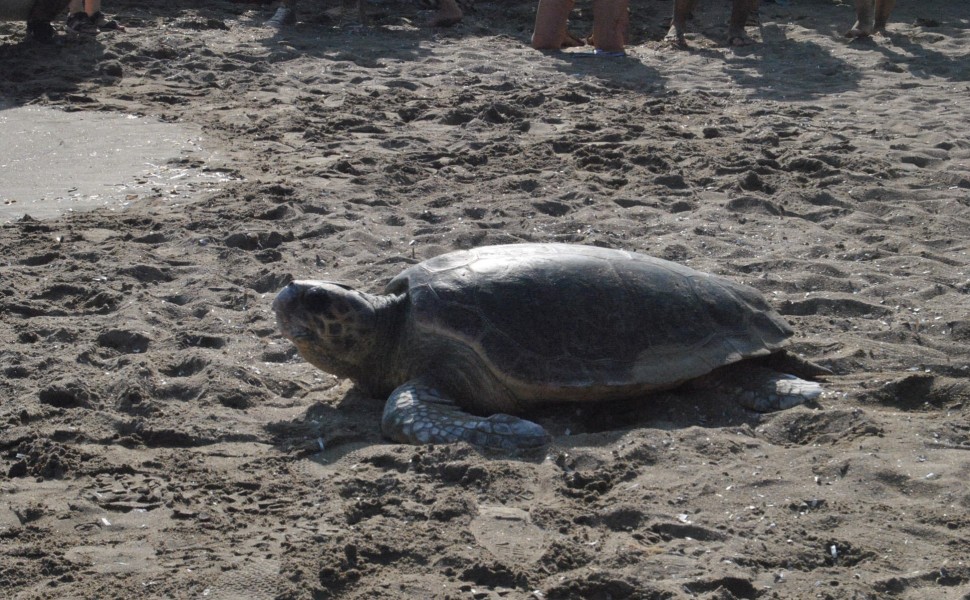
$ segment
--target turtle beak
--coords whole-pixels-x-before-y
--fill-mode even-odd
[[[272,304],[272,308],[276,315],[278,326],[283,336],[293,341],[310,337],[312,333],[299,317],[301,300],[306,286],[294,281],[290,283],[278,293]]]
[[[278,319],[282,313],[287,313],[292,309],[292,305],[298,298],[300,294],[298,285],[294,282],[290,282],[287,286],[280,291],[272,303],[272,309],[276,312]]]

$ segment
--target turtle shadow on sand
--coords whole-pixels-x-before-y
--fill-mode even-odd
[[[538,454],[532,451],[512,452],[471,447],[481,454],[520,460],[531,460],[550,449],[580,445],[608,445],[637,429],[669,430],[696,427],[716,429],[728,427],[757,426],[776,413],[761,413],[747,409],[734,402],[728,401],[717,390],[696,388],[688,384],[680,388],[650,395],[646,398],[634,398],[591,404],[557,403],[533,407],[519,416],[532,420],[547,430],[551,435],[549,446]],[[302,416],[293,420],[270,423],[265,426],[284,450],[310,455],[325,454],[330,459],[347,454],[362,447],[396,443],[383,437],[378,426],[386,399],[369,397],[360,387],[354,386],[336,400],[320,399],[308,406]],[[808,409],[818,408],[813,401],[805,404]]]
[[[335,402],[328,399],[318,399],[307,407],[300,417],[290,420],[268,423],[265,427],[276,439],[278,445],[286,449],[312,454],[339,449],[341,454],[363,445],[372,445],[384,442],[378,426],[383,408],[384,400],[369,397],[354,385]]]
[[[575,436],[595,435],[602,438],[604,444],[610,443],[636,429],[678,429],[692,427],[717,428],[756,424],[765,418],[764,414],[746,409],[733,402],[726,402],[723,396],[710,390],[699,390],[686,388],[651,394],[648,398],[616,400],[594,405],[553,405],[534,408],[525,416],[542,425],[552,435],[551,446],[571,446]]]
[[[536,406],[519,416],[532,420],[548,431],[551,435],[550,448],[592,445],[609,445],[633,431],[642,429],[673,430],[695,427],[714,429],[758,426],[778,415],[799,408],[795,407],[782,411],[760,412],[742,406],[724,390],[718,390],[715,381],[689,382],[670,390],[651,393],[638,397],[594,403],[555,403]],[[721,375],[742,382],[746,375],[745,365],[734,365],[718,370]],[[805,410],[814,411],[822,407],[815,399],[802,403]],[[773,366],[770,358],[762,361],[764,366]]]

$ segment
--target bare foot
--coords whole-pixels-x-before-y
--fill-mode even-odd
[[[664,38],[664,43],[675,49],[686,50],[690,48],[683,32],[672,26]]]
[[[728,40],[728,45],[732,47],[743,47],[751,45],[755,43],[752,39],[746,36],[742,35],[736,35],[734,36],[730,36]]]
[[[850,30],[846,32],[845,37],[854,38],[854,39],[859,38],[870,37],[873,32],[871,25],[864,25],[857,21]]]
[[[588,44],[592,46],[592,38],[584,39],[567,31],[561,44],[561,48],[567,48],[584,46]]]
[[[733,47],[742,47],[754,44],[754,40],[747,36],[744,24],[742,25],[731,24],[728,29],[728,46]],[[746,16],[745,14],[746,20],[740,23],[744,23],[749,19],[753,17],[757,23],[757,13],[752,13]]]

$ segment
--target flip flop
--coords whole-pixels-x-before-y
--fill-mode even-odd
[[[607,51],[599,49],[596,49],[591,52],[578,52],[568,53],[568,55],[580,58],[623,58],[627,57],[626,51]]]

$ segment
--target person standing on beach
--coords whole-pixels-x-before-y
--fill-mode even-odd
[[[430,24],[434,27],[447,27],[460,23],[464,15],[455,0],[439,0],[439,7]],[[296,24],[296,8],[298,0],[282,0],[275,13],[264,25],[278,29],[288,25]],[[363,18],[363,4],[367,0],[357,0],[361,18]]]
[[[50,43],[54,40],[55,32],[50,22],[62,13],[68,4],[69,0],[36,0],[31,8],[27,18],[27,39],[42,43]]]
[[[628,23],[628,14],[629,0],[593,0],[593,16],[594,20],[592,42],[595,48],[594,54],[606,56],[625,56],[624,48]],[[539,0],[532,42],[533,48],[540,50],[557,50],[569,46],[582,45],[582,42],[567,32],[567,22],[574,5],[574,0]]]
[[[93,37],[101,31],[122,30],[118,22],[107,18],[101,11],[101,0],[70,0],[68,7],[67,30],[75,34]]]

